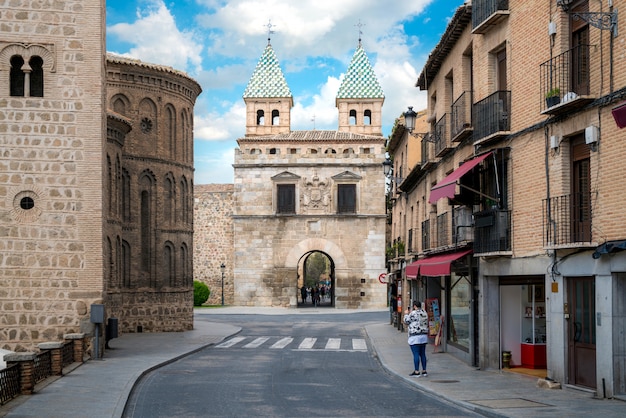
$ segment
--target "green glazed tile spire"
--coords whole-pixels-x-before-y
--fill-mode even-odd
[[[351,99],[354,98],[384,98],[384,94],[366,54],[360,43],[354,54],[351,62],[337,94],[337,98]]]
[[[273,49],[269,43],[268,43],[244,92],[243,98],[251,98],[292,97],[292,94],[288,86]]]

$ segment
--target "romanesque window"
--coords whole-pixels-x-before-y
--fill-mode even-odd
[[[329,148],[325,150],[325,154],[336,154],[336,150],[331,148]]]
[[[113,189],[113,170],[112,166],[111,157],[107,154],[107,181],[105,187],[106,195],[106,199],[105,205],[108,206],[104,209],[108,212],[109,217],[112,214],[113,208],[112,187]]]
[[[190,268],[189,263],[188,248],[186,244],[187,243],[183,243],[180,248],[180,259],[181,271],[182,285],[187,286],[191,285],[191,282],[189,272]]]
[[[122,283],[124,288],[130,288],[132,284],[131,281],[131,252],[129,243],[126,241],[122,241],[121,250],[121,261]]]
[[[256,123],[259,126],[261,126],[265,124],[264,117],[264,111],[262,110],[257,110]]]
[[[166,242],[164,247],[163,254],[163,263],[161,285],[171,287],[175,286],[175,281],[176,277],[175,272],[175,258],[174,260],[175,253],[174,248],[171,242]]]
[[[183,161],[192,161],[192,148],[190,138],[190,131],[191,133],[189,118],[186,108],[181,113],[181,127],[182,131],[183,157]]]
[[[130,222],[131,218],[130,195],[130,176],[127,170],[122,169],[121,178],[121,200],[122,218],[124,222]]]
[[[347,148],[343,150],[343,154],[354,154],[354,150],[351,148]]]
[[[176,158],[176,116],[175,112],[171,106],[167,106],[165,110],[165,130],[169,152],[171,158]]]
[[[273,110],[272,113],[272,125],[277,126],[275,125],[279,125],[280,121],[279,116],[279,111],[277,110]]]
[[[371,125],[371,111],[369,110],[365,110],[364,115],[364,119],[363,121],[364,125]]]
[[[338,184],[337,191],[337,213],[356,213],[356,184]]]
[[[291,214],[295,213],[295,184],[277,184],[277,213],[282,214]]]
[[[126,107],[124,101],[120,98],[116,98],[113,102],[112,108],[115,112],[119,114],[124,115],[126,114]]]
[[[43,97],[44,87],[43,59],[39,56],[32,56],[26,65],[23,57],[19,55],[13,55],[10,60],[11,69],[10,70],[10,96],[33,97]]]
[[[111,241],[109,237],[107,237],[106,242],[104,258],[105,262],[105,278],[107,278],[107,282],[109,287],[111,288],[115,287],[115,279],[113,274],[114,270],[113,251],[112,245]]]
[[[153,252],[154,250],[153,243],[155,219],[153,204],[153,197],[154,179],[147,173],[140,178],[140,226],[141,248],[141,254],[140,258],[142,271],[152,273],[153,259],[157,256]],[[157,285],[154,281],[154,276],[151,276],[152,279],[150,283],[151,286]]]
[[[277,150],[277,148],[270,148],[269,150],[269,154],[272,155],[274,155],[278,153]]]
[[[189,186],[186,178],[184,176],[180,182],[180,186],[181,202],[180,201],[182,221],[185,224],[190,224],[192,221],[192,206],[191,202],[192,198],[189,192]]]
[[[174,223],[174,211],[173,207],[175,200],[174,182],[173,181],[169,174],[165,180],[164,187],[164,199],[163,206],[164,214],[163,214],[165,222],[168,222],[170,225]]]
[[[356,110],[352,109],[354,110],[350,110],[349,115],[349,124],[352,125],[356,125],[357,123],[357,115]]]

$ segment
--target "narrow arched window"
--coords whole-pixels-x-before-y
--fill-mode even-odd
[[[22,68],[24,64],[24,59],[18,55],[14,55],[10,60],[11,67],[10,72],[10,96],[24,96],[25,74]]]
[[[264,125],[264,111],[262,110],[257,110],[256,124],[259,126]]]
[[[364,125],[371,125],[371,111],[369,110],[365,110],[364,115],[364,119],[363,121]]]
[[[349,124],[352,125],[356,125],[357,121],[357,117],[356,110],[350,110],[349,117]]]
[[[38,56],[33,56],[29,61],[29,66],[31,67],[30,80],[30,97],[44,97],[44,82],[43,63],[43,59]]]
[[[279,111],[277,110],[273,110],[272,113],[272,125],[279,125],[280,121],[279,115]]]

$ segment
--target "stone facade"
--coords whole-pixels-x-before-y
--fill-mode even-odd
[[[64,334],[94,332],[89,313],[92,304],[105,304],[107,317],[117,316],[122,331],[162,331],[183,330],[192,328],[193,188],[193,105],[201,87],[184,74],[168,68],[122,59],[104,58],[104,1],[72,1],[40,4],[24,1],[0,1],[0,85],[6,86],[0,97],[0,140],[3,158],[0,162],[0,266],[0,347],[16,351],[32,350],[37,343],[62,340]]]

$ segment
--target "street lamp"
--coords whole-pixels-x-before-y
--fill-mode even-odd
[[[221,305],[224,306],[224,277],[226,266],[223,262],[220,267],[221,271]]]
[[[416,117],[417,119],[417,113],[414,111],[412,106],[409,106],[407,111],[404,114],[405,125],[406,129],[410,132],[412,132],[415,127]]]
[[[571,15],[574,20],[582,20],[601,30],[610,30],[614,37],[617,37],[618,33],[618,16],[616,8],[609,12],[582,12],[570,11],[574,0],[557,0],[557,5],[565,12]],[[612,7],[612,2],[609,2],[609,7]]]

